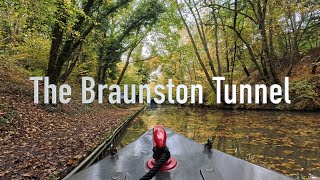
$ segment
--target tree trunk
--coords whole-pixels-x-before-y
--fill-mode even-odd
[[[205,74],[207,80],[211,88],[214,92],[215,94],[216,92],[216,87],[215,87],[211,78],[204,64],[198,51],[198,49],[192,35],[188,25],[186,21],[183,16],[181,11],[177,0],[176,0],[177,8],[180,16],[182,20],[184,25],[186,28],[188,34],[191,41],[197,58]]]
[[[125,72],[126,71],[129,64],[130,58],[133,51],[135,47],[130,48],[129,50],[125,64],[117,81],[117,85],[121,85],[120,84],[124,76]]]
[[[246,66],[242,61],[241,64],[244,71],[245,72],[247,77],[250,77],[250,74]]]
[[[74,55],[73,56],[71,62],[70,61],[69,65],[62,76],[59,78],[59,82],[62,84],[64,83],[71,73],[72,72],[80,57],[81,51],[82,50],[82,46],[80,45],[79,49],[77,50],[77,54],[76,52],[72,54],[76,54]]]
[[[208,48],[208,45],[206,40],[206,36],[203,28],[203,24],[201,18],[201,17],[198,10],[196,6],[195,5],[196,10],[199,20],[199,22],[198,23],[197,17],[193,11],[192,8],[189,3],[185,2],[187,5],[187,6],[192,14],[195,21],[197,30],[199,35],[204,49],[207,57],[208,59],[209,65],[213,75],[216,76],[217,76],[213,62],[210,52]]]
[[[106,82],[106,77],[107,71],[106,73],[107,69],[107,64],[104,64],[102,68],[102,70],[100,79],[99,84],[105,84]]]
[[[231,70],[230,82],[230,86],[232,86],[231,85],[233,81],[233,76],[235,64],[237,51],[237,33],[238,32],[234,31],[234,49],[233,56],[231,64],[232,69]],[[233,29],[237,30],[237,24],[238,8],[238,2],[239,1],[235,0],[234,12],[233,25]],[[230,93],[228,94],[231,94],[231,88],[230,89]]]
[[[262,40],[262,48],[266,58],[267,65],[269,69],[273,82],[278,83],[280,82],[277,76],[275,69],[273,65],[272,57],[270,54],[270,48],[268,43],[266,29],[266,25],[265,20],[266,20],[267,2],[266,0],[263,0],[262,5],[260,0],[257,0],[257,12],[256,12],[258,20],[258,25],[260,33]]]
[[[62,84],[64,83],[69,76],[73,70],[77,62],[77,60],[73,60],[75,61],[72,61],[62,76],[59,78],[59,82]]]
[[[214,29],[215,43],[215,47],[216,53],[215,51],[216,57],[216,58],[218,66],[218,74],[219,76],[223,75],[221,73],[222,70],[221,69],[220,57],[219,52],[219,46],[218,31],[218,23],[217,18],[215,14],[215,12],[213,12],[214,24],[215,28]]]
[[[57,74],[57,62],[60,46],[61,48],[64,30],[62,26],[66,23],[67,20],[66,15],[66,11],[63,2],[58,1],[60,2],[58,8],[56,15],[59,17],[58,20],[60,22],[56,22],[53,29],[51,45],[49,56],[48,68],[47,69],[46,75],[49,77],[50,83],[54,84],[58,84],[57,83],[59,77],[59,74]]]
[[[251,58],[251,59],[255,65],[257,69],[258,70],[260,75],[261,75],[263,80],[264,80],[264,82],[268,83],[268,81],[265,75],[264,74],[262,69],[259,64],[249,43],[244,39],[240,33],[241,32],[239,32],[231,26],[227,26],[227,25],[225,26],[235,31],[238,37],[245,45],[248,51]]]

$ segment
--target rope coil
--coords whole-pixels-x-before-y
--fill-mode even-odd
[[[161,169],[163,166],[164,165],[165,165],[167,161],[167,157],[166,153],[163,153],[160,158],[156,163],[153,168],[152,168],[141,178],[139,179],[142,180],[149,180],[153,178]]]

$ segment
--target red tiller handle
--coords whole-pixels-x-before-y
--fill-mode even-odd
[[[154,146],[157,148],[162,148],[166,147],[166,132],[163,126],[161,125],[156,125],[155,127],[154,125],[153,132]]]

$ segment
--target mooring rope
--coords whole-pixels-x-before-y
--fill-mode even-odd
[[[142,180],[149,180],[153,178],[161,169],[163,166],[167,161],[167,157],[166,153],[163,153],[158,161],[157,160],[153,168],[150,169],[149,172],[148,172],[141,178],[139,179]]]

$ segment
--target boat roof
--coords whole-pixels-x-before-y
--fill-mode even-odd
[[[291,180],[293,179],[284,175],[262,167],[240,159],[214,149],[207,151],[204,146],[194,141],[176,133],[170,129],[166,128],[167,138],[167,147],[169,148],[171,155],[176,159],[178,163],[175,169],[164,172],[160,172],[153,178],[157,180],[174,180],[178,179],[185,180],[268,180]],[[153,140],[153,131],[149,130],[135,141],[127,146],[120,150],[116,156],[108,156],[102,160],[70,177],[68,180],[93,180],[91,179],[100,180],[100,179],[107,180],[111,179],[124,180],[133,180],[140,179],[149,170],[146,165],[152,156]]]

